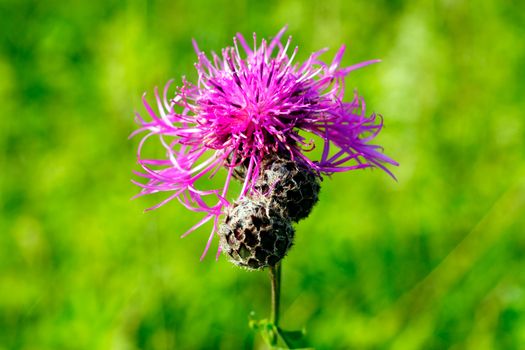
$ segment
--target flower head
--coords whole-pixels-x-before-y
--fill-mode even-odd
[[[219,218],[231,204],[232,198],[228,198],[231,179],[241,173],[242,189],[233,199],[239,200],[257,192],[257,181],[263,172],[263,159],[270,154],[279,154],[296,162],[319,175],[377,166],[392,175],[384,164],[398,164],[381,153],[381,148],[370,143],[382,128],[382,118],[376,114],[366,115],[364,99],[355,92],[349,102],[344,102],[345,79],[351,71],[379,61],[374,59],[347,67],[339,67],[346,46],[340,48],[330,64],[318,59],[327,49],[314,52],[303,64],[294,61],[298,48],[290,49],[291,36],[283,43],[282,39],[286,26],[270,42],[263,39],[259,42],[254,34],[252,47],[239,33],[233,40],[233,46],[224,48],[220,55],[213,53],[209,59],[193,41],[198,60],[195,66],[198,73],[198,83],[193,85],[185,79],[172,98],[167,98],[171,81],[165,86],[162,98],[155,89],[158,111],[154,111],[143,96],[143,102],[151,120],[146,120],[136,114],[140,128],[134,133],[147,132],[139,144],[138,161],[144,171],[136,173],[149,181],[144,184],[136,182],[143,188],[140,195],[161,192],[171,193],[166,199],[150,209],[154,209],[174,199],[192,211],[205,213],[204,218],[183,235],[184,236],[213,219],[213,228],[203,255],[205,255],[217,231]],[[150,159],[142,156],[143,145],[151,136],[158,136],[167,156],[161,159]],[[219,189],[204,189],[199,186],[203,177],[213,177],[221,168],[226,170],[225,181]],[[321,158],[312,160],[307,154],[316,146],[322,146]],[[306,134],[315,135],[320,142],[307,138]]]

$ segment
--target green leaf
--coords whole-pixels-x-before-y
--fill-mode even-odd
[[[288,331],[278,328],[279,335],[282,342],[286,345],[288,349],[314,349],[308,346],[304,337],[306,333],[304,329],[300,330]]]
[[[304,329],[291,331],[284,330],[274,324],[267,319],[263,319],[259,320],[255,319],[255,313],[252,312],[249,317],[249,327],[255,331],[260,333],[264,340],[271,349],[279,350],[288,349],[305,350],[313,348],[307,346],[304,337],[306,333]]]

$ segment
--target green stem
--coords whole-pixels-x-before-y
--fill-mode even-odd
[[[280,296],[281,272],[281,263],[279,263],[274,266],[270,266],[269,270],[270,274],[272,295],[271,309],[271,313],[270,320],[277,328],[279,320]]]

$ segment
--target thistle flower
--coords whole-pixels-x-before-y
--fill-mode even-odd
[[[398,164],[381,153],[381,147],[370,143],[382,128],[382,118],[376,114],[366,115],[364,99],[355,92],[349,102],[344,102],[345,78],[353,71],[379,61],[370,60],[347,67],[339,67],[346,46],[340,48],[329,64],[318,59],[327,49],[313,52],[304,63],[293,62],[299,48],[290,49],[291,37],[283,43],[282,39],[286,26],[269,42],[264,39],[258,42],[255,33],[251,47],[240,33],[233,40],[233,46],[224,48],[219,55],[213,52],[210,58],[199,49],[194,40],[193,45],[197,55],[196,68],[199,80],[196,85],[183,79],[182,86],[177,87],[173,97],[167,97],[172,81],[168,82],[161,97],[155,88],[155,95],[158,111],[154,111],[143,95],[143,102],[151,119],[147,120],[136,114],[140,128],[131,135],[146,132],[138,147],[138,162],[144,171],[135,173],[147,179],[147,183],[134,182],[143,188],[140,195],[162,192],[170,193],[168,197],[150,209],[155,209],[174,199],[192,211],[204,213],[204,217],[185,233],[183,237],[212,220],[213,227],[202,257],[206,254],[217,231],[220,217],[232,204],[229,191],[232,178],[239,174],[243,182],[241,191],[232,198],[239,201],[258,192],[257,182],[264,173],[263,159],[270,154],[279,154],[294,161],[317,176],[376,166],[391,174],[384,164]],[[161,159],[152,159],[142,156],[143,145],[153,136],[158,136],[166,155]],[[206,189],[201,186],[202,178],[211,177],[224,168],[227,176],[220,188]],[[306,154],[316,146],[323,147],[320,159],[311,160]],[[320,141],[314,141],[306,134],[315,135]]]

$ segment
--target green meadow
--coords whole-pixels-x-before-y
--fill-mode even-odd
[[[385,125],[376,141],[401,166],[390,167],[397,181],[378,169],[339,173],[323,179],[320,200],[309,217],[296,225],[296,243],[283,263],[282,326],[287,329],[306,329],[308,343],[317,349],[451,349],[458,350],[525,349],[525,6],[519,1],[480,0],[384,1],[236,1],[0,1],[0,350],[121,349],[266,349],[262,339],[247,326],[250,312],[263,319],[270,313],[270,285],[267,271],[251,272],[237,268],[223,255],[216,262],[217,238],[205,259],[199,260],[212,227],[207,225],[181,240],[180,236],[202,217],[174,201],[146,214],[144,210],[165,198],[160,194],[130,200],[140,190],[133,183],[139,137],[127,139],[136,128],[134,112],[146,115],[141,94],[154,104],[154,87],[162,88],[169,79],[196,81],[192,37],[204,52],[220,52],[239,31],[251,40],[253,31],[261,38],[274,36],[285,24],[299,50],[296,60],[306,60],[311,52],[328,47],[322,58],[330,63],[341,44],[348,45],[342,64],[346,66],[377,57],[383,62],[353,72],[346,82],[348,99],[355,88],[366,99],[368,111],[382,114]]]

